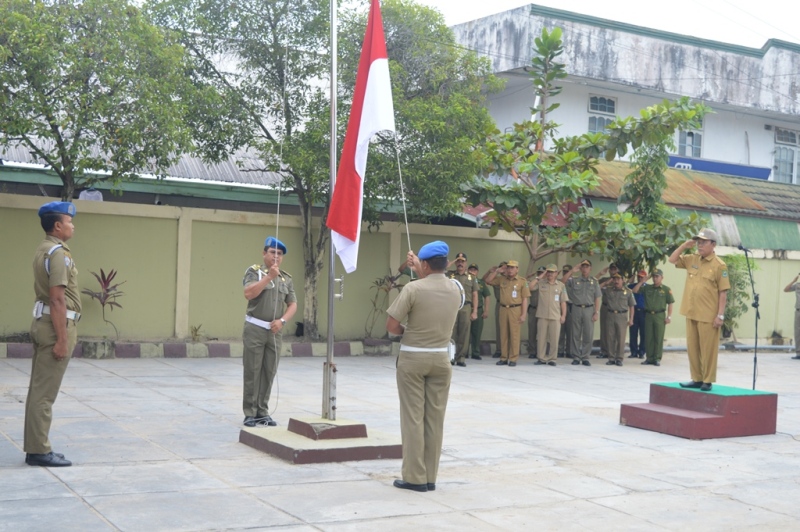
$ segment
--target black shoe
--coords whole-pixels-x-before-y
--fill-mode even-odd
[[[623,364],[622,360],[616,360],[616,365],[621,367]]]
[[[700,390],[703,391],[711,391],[712,387],[712,384],[710,383],[702,383],[701,387],[700,385]]]
[[[456,362],[456,366],[462,367],[466,367],[467,366],[465,362],[463,361],[458,361],[460,362]]]
[[[482,357],[479,355],[473,355],[472,354],[471,359],[478,360],[482,360]]]
[[[555,361],[549,361],[546,363],[550,366],[555,366],[557,365]]]
[[[608,358],[608,355],[604,353],[601,353],[597,355],[598,360],[599,359],[603,359]]]
[[[606,362],[606,365],[616,365],[616,362],[614,360],[610,360]]]
[[[243,422],[244,426],[251,427],[255,427],[256,423],[255,417],[251,416],[246,416]]]
[[[648,360],[646,360],[640,363],[643,365],[655,365],[655,363]]]
[[[657,361],[652,364],[655,366],[660,366],[660,362],[658,361]]]
[[[644,354],[640,354],[639,353],[638,358],[642,359],[646,357],[645,356]]]
[[[573,360],[571,364],[574,365],[579,365],[582,363],[578,360],[576,359],[574,360]]]
[[[535,354],[529,354],[528,357],[530,359],[536,359],[537,357],[537,355]]]
[[[456,364],[455,360],[451,360],[451,366],[455,366],[455,362]]]
[[[547,363],[543,361],[539,360],[538,359],[535,363],[534,361],[534,365],[546,365]]]
[[[700,388],[703,384],[702,382],[692,381],[688,381],[690,382],[680,383],[681,388]]]
[[[435,483],[428,483],[426,484],[428,492],[429,491],[435,491],[436,487]]]
[[[514,367],[518,364],[517,363],[512,361],[513,362],[509,362],[508,365],[510,367]]]
[[[255,426],[277,426],[277,422],[276,422],[268,415],[263,416],[255,417]]]
[[[637,354],[632,354],[627,357],[628,358],[639,358]]]
[[[64,458],[63,455],[57,455],[52,452],[44,454],[26,454],[26,458],[25,460],[26,464],[31,466],[52,467],[68,467],[72,465],[72,462]]]
[[[587,366],[591,366],[591,364],[589,360],[587,359],[582,361],[582,365]]]
[[[795,355],[797,356],[790,357],[793,359],[800,359],[800,354]]]
[[[501,357],[501,353],[494,353],[492,356],[492,358],[499,358]]]
[[[393,482],[394,487],[411,490],[419,492],[428,492],[428,484],[414,484],[398,479]]]
[[[567,358],[573,359],[574,357],[573,355],[569,354],[567,354],[563,355]]]
[[[495,364],[499,366],[502,365],[508,365],[508,361],[506,360],[500,360]]]

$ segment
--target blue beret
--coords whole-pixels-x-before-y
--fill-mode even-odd
[[[444,241],[433,241],[421,247],[417,257],[421,260],[427,260],[434,257],[447,256],[449,252],[449,247]]]
[[[276,248],[280,250],[285,254],[288,254],[287,249],[285,245],[279,240],[271,236],[266,239],[264,244],[265,248]]]
[[[50,202],[41,206],[38,212],[39,218],[44,215],[53,213],[58,214],[65,214],[74,217],[76,214],[76,209],[73,203],[67,202]]]

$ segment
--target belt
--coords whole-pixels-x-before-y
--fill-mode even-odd
[[[656,314],[663,313],[665,312],[665,308],[664,310],[654,311],[647,311],[648,314]]]
[[[77,323],[81,318],[81,314],[71,310],[66,310],[66,318],[72,320]],[[42,305],[41,310],[41,314],[45,314],[50,315],[52,311],[48,305]],[[34,315],[36,318],[36,307],[34,307]],[[36,304],[41,303],[40,301]]]
[[[627,310],[623,310],[619,311],[608,309],[609,312],[616,314],[624,313],[628,312]]]
[[[448,352],[448,347],[433,348],[426,348],[410,346],[405,345],[401,344],[400,347],[400,351],[413,352]]]
[[[573,304],[576,306],[581,308],[585,308],[594,306],[594,304],[588,304],[584,305],[578,304]]]
[[[267,330],[271,330],[271,323],[266,321],[261,320],[248,315],[245,316],[245,321]]]
[[[520,305],[522,304],[504,305],[501,304],[500,306],[506,308],[514,308],[522,306]]]

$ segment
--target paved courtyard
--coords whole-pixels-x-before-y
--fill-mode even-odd
[[[455,368],[446,424],[442,461],[436,492],[416,493],[391,487],[401,468],[399,459],[314,465],[291,465],[237,443],[241,420],[241,359],[222,358],[192,359],[72,360],[56,405],[51,439],[55,449],[76,464],[68,469],[26,467],[22,447],[23,413],[31,360],[0,358],[0,531],[75,531],[324,530],[587,530],[798,530],[800,523],[800,361],[785,353],[760,353],[757,389],[779,393],[777,435],[694,441],[618,425],[620,403],[647,402],[649,383],[688,379],[686,354],[672,352],[658,368],[627,361],[622,369],[594,361],[591,368],[560,363],[557,367],[534,366],[526,359],[516,368],[494,366],[494,360],[470,361],[468,368]],[[338,416],[399,437],[399,415],[392,357],[338,358]],[[323,358],[283,358],[279,371],[276,419],[284,431],[289,418],[320,415]],[[721,385],[752,387],[753,353],[721,353],[718,376]]]

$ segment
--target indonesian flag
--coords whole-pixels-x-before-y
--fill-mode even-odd
[[[363,200],[363,187],[370,139],[379,131],[395,131],[393,106],[385,39],[378,0],[371,0],[371,7],[358,69],[353,100],[341,157],[326,224],[331,230],[332,242],[347,274],[356,270],[360,237]]]

